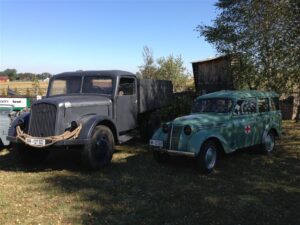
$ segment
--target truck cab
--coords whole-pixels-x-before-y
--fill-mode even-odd
[[[138,79],[134,74],[124,71],[114,70],[112,71],[83,71],[62,73],[54,76],[50,79],[46,98],[35,102],[31,107],[31,112],[26,114],[15,120],[9,132],[8,138],[13,144],[13,149],[25,158],[33,159],[34,158],[44,158],[47,151],[53,147],[60,147],[77,148],[82,149],[85,164],[92,169],[99,169],[107,165],[111,160],[113,152],[114,144],[121,143],[129,139],[126,135],[134,129],[140,126],[140,122],[155,110],[168,104],[172,98],[172,83],[169,81],[162,81],[144,80]],[[166,92],[165,96],[159,105],[150,103],[155,102],[156,94]],[[148,92],[152,92],[152,97],[146,96]]]

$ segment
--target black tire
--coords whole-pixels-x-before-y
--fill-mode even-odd
[[[101,125],[100,125],[96,127],[95,128],[92,134],[90,143],[86,145],[85,146],[83,150],[82,157],[84,165],[87,169],[94,170],[98,170],[103,168],[109,164],[110,164],[114,150],[114,139],[113,135],[111,131],[108,127]]]
[[[159,163],[163,163],[167,161],[168,157],[168,155],[164,153],[162,153],[158,151],[153,150],[153,156],[155,160]]]
[[[12,149],[13,157],[19,162],[25,164],[40,164],[44,162],[48,156],[49,154],[49,149],[45,149],[35,148],[24,144],[18,143],[12,143]]]
[[[267,135],[264,138],[263,136],[262,152],[267,155],[268,155],[272,154],[275,150],[275,133],[273,131],[269,131]]]
[[[156,114],[155,113],[153,114],[144,116],[141,120],[140,131],[141,139],[145,141],[148,141],[153,135],[156,130],[161,126],[161,122],[160,117]]]
[[[4,149],[5,147],[0,137],[0,151]]]
[[[218,152],[218,148],[214,141],[206,141],[202,146],[200,150],[200,154],[196,157],[196,169],[200,172],[204,174],[208,174],[212,172],[216,164]]]

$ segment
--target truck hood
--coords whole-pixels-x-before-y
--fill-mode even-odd
[[[95,106],[106,105],[110,105],[112,102],[110,98],[105,96],[85,95],[76,95],[72,96],[60,96],[47,98],[40,100],[37,101],[33,104],[46,103],[54,104],[59,107],[64,107],[68,108],[75,107]]]
[[[218,126],[224,124],[230,117],[230,115],[228,114],[212,113],[208,113],[210,114],[193,114],[177,118],[171,122],[173,123],[171,124],[182,126],[186,125],[190,125],[195,127],[210,126]]]

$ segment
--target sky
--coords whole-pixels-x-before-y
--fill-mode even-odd
[[[152,51],[155,59],[171,55],[176,56],[181,56],[188,71],[192,71],[191,62],[212,57],[217,54],[213,46],[206,42],[195,29],[199,25],[210,25],[218,13],[214,5],[216,0],[100,0],[0,0],[0,71],[10,68],[15,68],[19,72],[29,72],[36,73],[49,72],[53,74],[68,71],[114,69],[126,70],[134,73],[139,70],[138,66],[143,64],[142,52],[144,46],[148,46]]]

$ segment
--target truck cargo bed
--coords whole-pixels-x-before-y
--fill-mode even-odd
[[[173,97],[173,86],[171,81],[165,80],[159,80],[143,79],[139,79],[138,90],[139,88],[139,113],[143,113],[145,112],[154,110],[168,105],[172,103]]]

